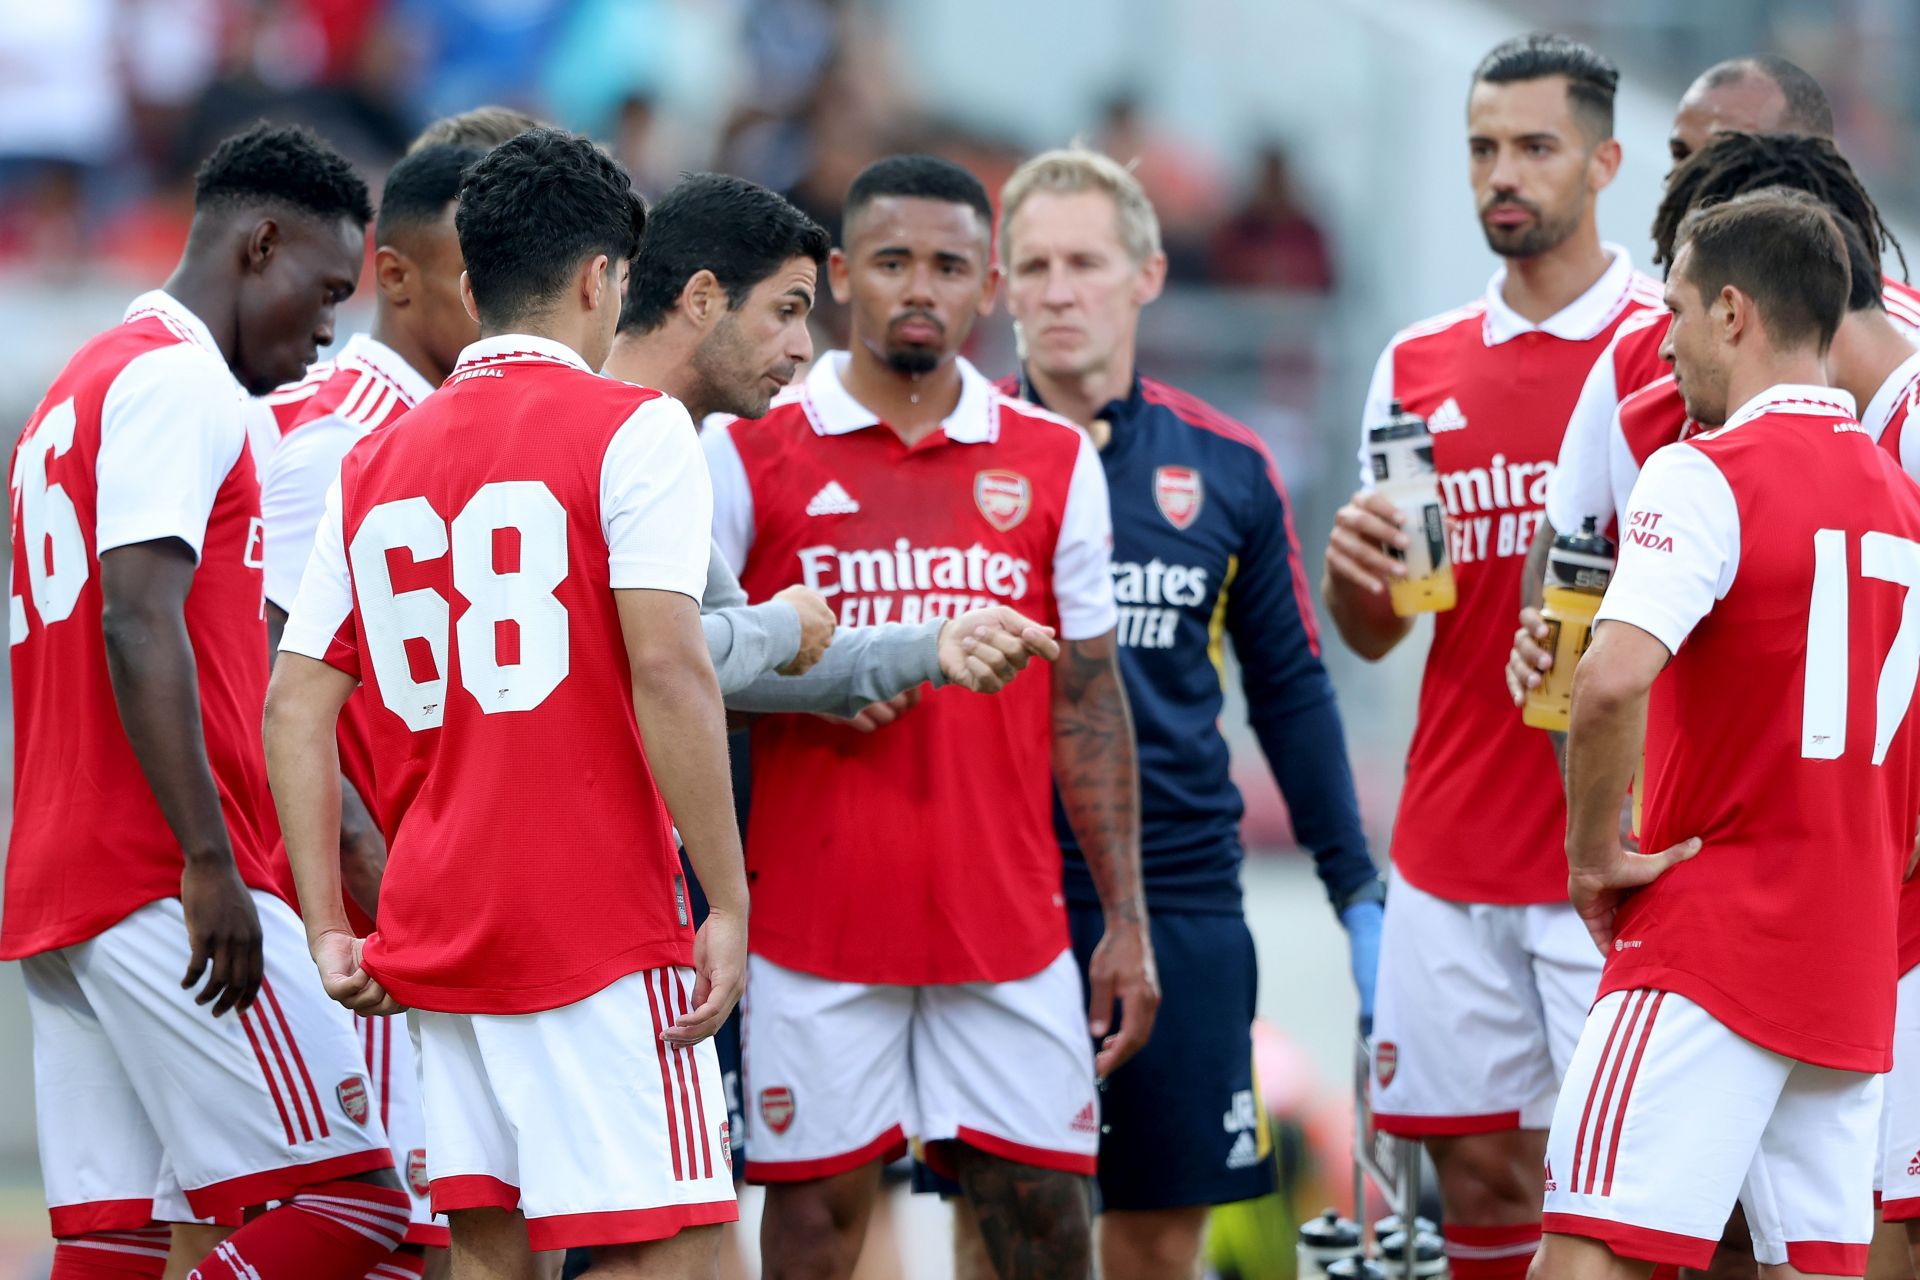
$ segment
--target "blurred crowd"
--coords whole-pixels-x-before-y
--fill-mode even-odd
[[[859,0],[61,0],[53,5],[14,5],[0,32],[0,267],[44,273],[104,271],[149,278],[173,261],[190,212],[192,171],[219,137],[261,116],[310,124],[377,176],[425,120],[488,101],[512,105],[592,135],[613,150],[647,195],[658,195],[680,172],[713,169],[744,175],[785,193],[832,230],[851,177],[879,154],[926,149],[969,166],[994,190],[1037,140],[988,137],[932,115],[916,99],[887,33],[887,5]],[[1175,281],[1324,293],[1333,287],[1332,253],[1320,226],[1295,193],[1283,147],[1272,142],[1243,157],[1221,158],[1157,129],[1149,111],[1124,91],[1087,104],[1084,139],[1137,166],[1162,218]]]

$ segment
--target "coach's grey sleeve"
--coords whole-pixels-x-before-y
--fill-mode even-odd
[[[937,619],[915,625],[893,624],[838,630],[821,661],[802,675],[790,677],[768,674],[735,692],[725,693],[725,704],[729,710],[751,713],[807,712],[851,716],[874,703],[886,700],[926,681],[938,686],[946,683],[938,662],[938,637],[944,621]]]
[[[799,616],[791,606],[777,600],[750,606],[743,588],[718,547],[711,548],[707,581],[701,602],[703,631],[724,699],[728,698],[797,656],[801,640]]]

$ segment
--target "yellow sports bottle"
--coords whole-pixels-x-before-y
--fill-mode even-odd
[[[1403,527],[1411,543],[1405,550],[1389,547],[1388,554],[1406,564],[1406,577],[1391,581],[1389,589],[1393,611],[1401,617],[1453,609],[1457,592],[1450,560],[1445,517],[1434,459],[1432,437],[1425,420],[1393,401],[1388,421],[1369,429],[1369,452],[1376,491],[1394,504],[1404,517]]]
[[[1579,532],[1558,534],[1553,543],[1549,560],[1542,617],[1549,630],[1545,645],[1553,655],[1553,664],[1540,685],[1528,693],[1523,713],[1524,723],[1537,728],[1563,732],[1568,729],[1575,667],[1591,643],[1594,618],[1615,567],[1615,545],[1597,531],[1595,517],[1586,517]]]

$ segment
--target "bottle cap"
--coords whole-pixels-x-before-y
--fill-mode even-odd
[[[1613,542],[1598,532],[1596,518],[1585,517],[1580,531],[1559,534],[1554,540],[1549,557],[1547,578],[1550,585],[1579,590],[1604,593],[1616,564],[1616,548]]]
[[[1302,1224],[1299,1231],[1300,1244],[1319,1249],[1358,1249],[1362,1240],[1359,1225],[1338,1215],[1335,1210],[1328,1208],[1321,1215]]]
[[[1425,419],[1404,409],[1400,401],[1396,399],[1390,402],[1388,419],[1369,428],[1369,442],[1377,444],[1429,435]]]

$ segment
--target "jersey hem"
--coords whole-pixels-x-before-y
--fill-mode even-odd
[[[852,1151],[815,1159],[788,1161],[745,1160],[744,1180],[753,1185],[800,1182],[831,1177],[866,1165],[876,1160],[889,1164],[905,1155],[909,1146],[903,1127],[896,1123],[873,1140]]]
[[[516,1015],[542,1012],[579,1003],[630,974],[668,967],[687,968],[692,962],[691,942],[677,939],[671,943],[653,942],[606,959],[584,970],[540,987],[507,990],[497,987],[452,986],[394,975],[382,958],[363,955],[363,967],[402,1005],[428,1012],[468,1015]]]
[[[1037,948],[1032,959],[1022,957],[1016,962],[987,969],[927,971],[905,976],[896,971],[881,973],[857,965],[847,966],[818,963],[786,949],[784,940],[777,939],[769,946],[763,937],[758,943],[750,942],[750,953],[789,970],[828,980],[868,985],[909,987],[962,985],[970,983],[1009,983],[1032,977],[1046,969],[1064,952],[1071,950],[1071,939],[1063,909],[1059,915],[1057,936]]]
[[[303,1164],[284,1166],[214,1183],[204,1187],[185,1190],[185,1197],[192,1212],[198,1217],[216,1217],[272,1201],[289,1199],[301,1191],[321,1183],[345,1179],[356,1175],[394,1167],[391,1149],[383,1145]]]
[[[1901,1222],[1920,1219],[1920,1196],[1890,1200],[1882,1200],[1879,1206],[1883,1221],[1888,1222]]]
[[[81,1236],[104,1231],[134,1230],[144,1228],[153,1222],[153,1200],[138,1199],[90,1201],[50,1207],[48,1211],[52,1236],[56,1239]]]
[[[1597,1240],[1622,1257],[1681,1266],[1699,1270],[1706,1269],[1719,1242],[1591,1216],[1548,1211],[1542,1215],[1542,1228],[1545,1232]]]
[[[1734,998],[1695,974],[1665,967],[1616,965],[1610,961],[1604,971],[1594,1000],[1615,992],[1641,990],[1670,991],[1693,1001],[1734,1034],[1766,1050],[1810,1065],[1843,1071],[1882,1074],[1892,1068],[1891,1024],[1886,1044],[1869,1045],[1827,1040],[1786,1028],[1745,1007]]]
[[[1470,1135],[1523,1129],[1522,1114],[1518,1109],[1504,1112],[1463,1115],[1422,1115],[1389,1113],[1376,1110],[1373,1115],[1376,1129],[1395,1137],[1416,1138]]]
[[[1391,862],[1394,874],[1428,895],[1450,902],[1475,905],[1517,906],[1562,905],[1567,902],[1566,876],[1560,875],[1557,880],[1557,887],[1551,890],[1543,889],[1530,892],[1516,891],[1510,883],[1495,885],[1463,881],[1436,880],[1425,877],[1424,870],[1408,871],[1405,860],[1397,853],[1393,853]]]

